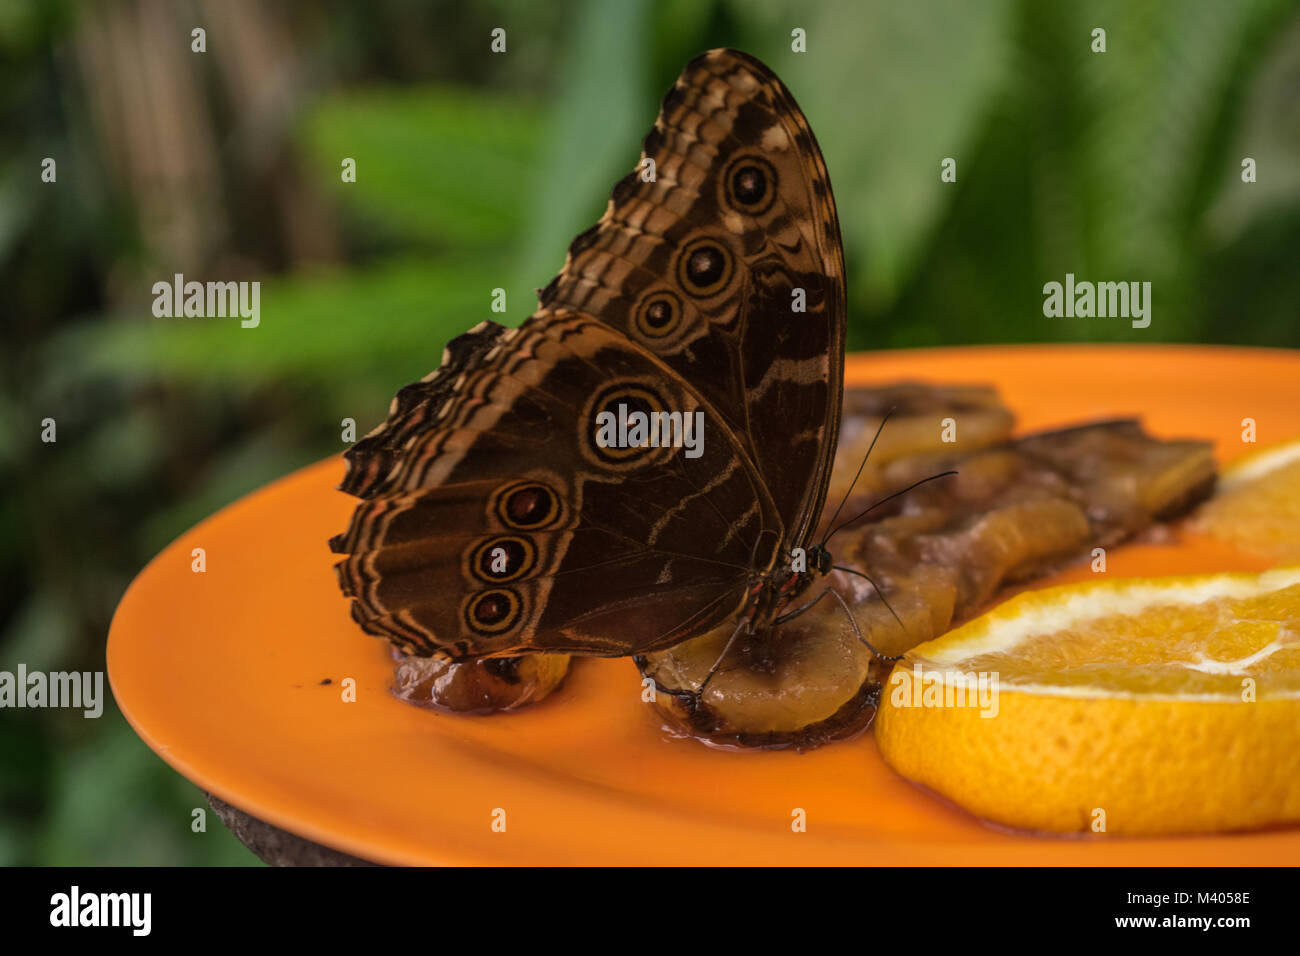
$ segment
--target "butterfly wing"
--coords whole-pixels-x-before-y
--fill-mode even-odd
[[[637,168],[616,186],[602,220],[572,242],[563,270],[542,294],[542,305],[561,305],[585,311],[618,329],[693,384],[738,435],[776,504],[788,546],[804,544],[820,517],[835,451],[842,400],[846,300],[842,246],[836,209],[824,160],[804,115],[780,80],[759,61],[735,50],[713,50],[690,63],[664,101]]]
[[[655,175],[634,174],[617,185],[603,220],[574,241],[561,273],[541,295],[541,309],[514,331],[487,323],[450,344],[442,368],[398,393],[385,423],[351,450],[344,490],[363,498],[347,533],[334,538],[340,582],[362,627],[416,653],[446,655],[458,660],[541,651],[616,654],[646,653],[703,633],[740,609],[756,576],[773,567],[784,546],[804,542],[820,516],[838,431],[844,328],[843,264],[834,205],[819,148],[788,91],[763,65],[742,54],[715,50],[690,64],[669,95],[644,148]],[[698,458],[679,448],[603,449],[595,441],[598,413],[620,404],[702,418],[704,438]]]
[[[460,660],[544,650],[617,655],[670,646],[734,614],[743,600],[752,566],[772,560],[777,538],[762,531],[777,518],[731,430],[678,375],[601,322],[565,309],[544,309],[513,331],[487,322],[449,344],[442,369],[397,394],[388,421],[352,448],[343,489],[366,499],[355,511],[349,529],[330,545],[348,556],[336,566],[342,590],[353,599],[353,617],[367,630],[416,654],[442,654]],[[652,412],[677,412],[703,440],[693,447],[604,448],[598,441],[600,412],[620,406]]]

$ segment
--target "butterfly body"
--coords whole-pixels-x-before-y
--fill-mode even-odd
[[[413,653],[463,660],[550,651],[611,656],[641,654],[672,646],[736,617],[769,628],[830,564],[810,542],[820,518],[837,437],[842,391],[845,294],[838,222],[822,156],[801,112],[775,75],[746,54],[719,49],[693,60],[667,97],[642,153],[656,171],[649,181],[636,171],[616,185],[603,219],[572,242],[561,273],[540,294],[540,308],[515,330],[486,321],[448,344],[441,368],[397,393],[386,421],[349,451],[344,490],[362,499],[347,531],[331,541],[341,586],[361,627]],[[668,442],[615,447],[601,439],[601,418],[633,411],[652,421],[700,423],[699,445],[687,451]],[[808,548],[809,570],[794,570],[791,554]]]

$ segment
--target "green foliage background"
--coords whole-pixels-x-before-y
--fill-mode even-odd
[[[712,46],[734,46],[763,58],[791,87],[819,136],[835,187],[848,255],[853,349],[1083,339],[1300,346],[1300,14],[1285,0],[1053,3],[1024,0],[794,3],[751,0],[571,0],[560,2],[229,3],[274,28],[293,83],[280,109],[251,118],[211,68],[222,44],[246,42],[208,1],[178,0],[160,42],[174,45],[204,96],[196,121],[214,143],[213,175],[186,195],[228,212],[228,229],[187,265],[193,278],[261,278],[261,327],[243,331],[235,320],[152,318],[150,286],[179,265],[166,243],[150,242],[149,189],[128,189],[94,120],[96,36],[88,17],[141,17],[137,1],[7,0],[0,4],[0,564],[0,669],[103,669],[104,639],[114,606],[133,575],[176,534],[235,498],[290,470],[340,450],[339,420],[353,416],[364,431],[381,418],[395,389],[434,368],[446,339],[488,317],[490,289],[506,288],[511,322],[527,316],[575,234],[599,217],[613,182],[634,164],[661,97],[687,59]],[[111,706],[98,722],[53,711],[0,711],[0,863],[254,863],[212,817],[206,834],[190,833],[190,812],[203,797],[150,752]],[[1044,319],[1041,287],[1064,276],[1153,282],[1153,325],[1144,331],[1117,320]],[[328,251],[298,255],[289,241],[296,209],[318,211],[308,229]],[[190,53],[190,28],[209,24],[208,54]],[[58,185],[39,183],[40,160],[58,156]],[[489,53],[489,31],[507,28],[508,53]],[[42,418],[58,420],[58,443],[39,442]],[[957,159],[958,183],[939,182],[942,158]],[[339,181],[343,156],[357,159],[358,182]],[[1257,160],[1259,182],[1241,183],[1240,161]],[[1092,54],[1090,31],[1106,28],[1108,52]],[[808,53],[791,52],[790,30],[806,29]]]

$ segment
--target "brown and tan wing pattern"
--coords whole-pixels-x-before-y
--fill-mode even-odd
[[[822,154],[803,114],[782,82],[758,60],[733,50],[713,50],[690,63],[663,102],[661,113],[646,140],[639,166],[616,186],[602,220],[573,241],[562,271],[542,294],[542,305],[580,309],[615,327],[687,379],[738,433],[777,505],[788,546],[805,544],[820,515],[835,449],[842,392],[845,304],[843,253],[835,204]]]
[[[340,583],[362,628],[414,652],[463,660],[547,650],[610,655],[645,653],[699,635],[742,608],[758,577],[772,570],[786,548],[806,542],[819,517],[835,446],[842,388],[844,293],[838,223],[822,158],[806,122],[781,82],[756,60],[732,51],[713,51],[690,64],[669,95],[644,148],[655,174],[635,173],[616,186],[604,218],[573,243],[562,272],[541,295],[541,308],[515,331],[487,322],[449,344],[441,369],[397,393],[387,421],[350,450],[343,490],[363,498],[347,531],[332,540]],[[620,407],[703,420],[703,441],[695,455],[680,447],[606,448],[595,441],[598,414]]]
[[[589,316],[558,308],[539,312],[514,331],[487,323],[449,344],[444,368],[398,395],[390,419],[351,449],[344,488],[367,498],[331,547],[348,556],[336,566],[340,583],[362,628],[417,654],[440,654],[459,660],[543,650],[617,656],[670,646],[734,614],[743,601],[753,566],[769,566],[775,554],[774,511],[734,434],[687,384],[652,356]],[[619,407],[702,417],[704,440],[693,458],[681,447],[605,448],[596,443],[598,413]]]

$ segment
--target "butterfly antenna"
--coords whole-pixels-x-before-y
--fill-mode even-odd
[[[828,534],[823,542],[822,547],[827,543],[834,534],[846,527],[853,524],[880,506],[892,500],[901,496],[925,483],[942,478],[959,474],[954,470],[949,470],[919,480],[908,486],[881,499],[868,508],[837,526]]]
[[[873,449],[886,423],[895,411],[897,406],[893,406],[885,413],[854,478],[832,516],[828,524],[833,525],[843,507],[847,502],[863,471]],[[819,547],[824,548],[825,544],[829,541],[830,535],[828,534]]]

